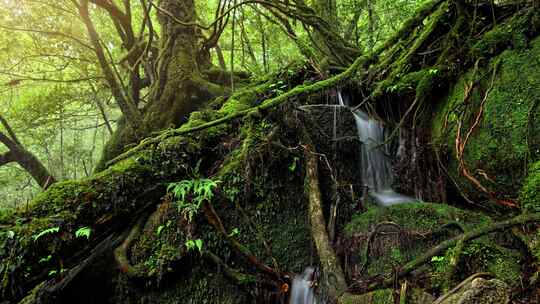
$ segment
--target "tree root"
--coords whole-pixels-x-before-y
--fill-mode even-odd
[[[488,273],[477,273],[470,276],[451,290],[436,300],[433,304],[439,304],[443,302],[445,300],[459,291],[462,287],[471,282],[475,279],[479,277],[492,277],[492,275]]]
[[[398,224],[391,222],[382,222],[377,224],[369,234],[367,240],[366,244],[365,249],[362,255],[363,261],[362,265],[359,270],[359,274],[362,274],[365,270],[369,264],[369,253],[371,245],[378,233],[380,233],[380,229],[385,226],[390,226],[398,229],[399,233],[400,231],[401,233],[402,229]]]
[[[427,251],[427,252],[414,260],[407,263],[400,268],[396,273],[381,281],[373,283],[367,287],[367,291],[371,291],[382,288],[392,286],[396,278],[401,278],[409,274],[419,267],[429,262],[432,257],[440,254],[452,246],[456,245],[459,242],[465,243],[489,233],[509,228],[517,225],[521,225],[540,221],[540,213],[534,213],[532,214],[524,214],[505,221],[495,223],[489,226],[475,229],[443,242]]]
[[[232,247],[239,253],[246,258],[249,263],[262,272],[267,274],[271,276],[276,280],[280,280],[286,275],[279,272],[259,261],[256,256],[252,254],[250,250],[239,242],[234,236],[228,234],[219,216],[213,207],[211,203],[205,203],[203,207],[203,211],[205,216],[207,220],[218,232],[222,234]]]
[[[406,21],[400,30],[383,44],[373,51],[365,55],[359,56],[345,71],[327,79],[304,85],[300,85],[276,97],[266,100],[259,105],[245,110],[236,112],[219,119],[205,123],[189,129],[176,129],[165,131],[158,136],[144,139],[136,146],[106,163],[106,168],[133,155],[149,146],[154,145],[170,137],[184,135],[203,130],[232,121],[245,116],[255,115],[280,105],[295,97],[310,95],[330,88],[335,87],[348,80],[356,74],[360,68],[365,68],[377,60],[381,54],[396,43],[408,33],[421,24],[425,18],[432,14],[439,4],[448,0],[434,0],[421,8],[412,18]]]
[[[493,68],[493,70],[490,84],[480,104],[480,107],[473,123],[463,138],[461,129],[463,123],[462,119],[458,120],[456,139],[455,143],[456,157],[459,163],[458,168],[459,173],[469,180],[474,187],[480,191],[488,195],[488,197],[500,205],[512,208],[518,208],[518,205],[514,201],[498,199],[496,193],[486,188],[476,177],[471,174],[466,165],[464,155],[466,146],[472,134],[479,125],[483,115],[485,104],[487,101],[490,93],[494,86],[495,77],[497,72],[498,64],[497,62]],[[463,103],[464,105],[468,104],[475,86],[478,82],[474,83],[474,82],[465,86],[464,98]]]
[[[204,251],[203,256],[214,263],[219,266],[221,271],[225,274],[225,276],[232,280],[239,285],[243,285],[256,282],[256,277],[254,276],[242,273],[234,269],[229,266],[220,258],[216,255],[209,251]]]
[[[323,214],[321,193],[319,188],[318,165],[318,159],[314,151],[313,144],[304,130],[304,140],[306,143],[304,147],[306,162],[306,181],[309,200],[309,213],[311,232],[318,254],[323,274],[323,278],[327,279],[326,285],[328,293],[330,297],[336,299],[346,291],[347,287],[344,274],[337,257],[330,243]]]
[[[121,245],[114,250],[114,257],[116,261],[120,271],[125,274],[130,278],[138,278],[143,275],[134,267],[130,263],[128,256],[128,252],[130,248],[132,243],[138,238],[141,232],[147,217],[143,215],[139,219],[131,229],[128,235]]]

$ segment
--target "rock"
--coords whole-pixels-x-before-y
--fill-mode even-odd
[[[406,303],[415,304],[432,304],[435,299],[432,295],[428,293],[421,289],[413,289],[407,293],[407,299]]]
[[[487,280],[480,277],[472,279],[470,278],[466,280],[455,289],[444,295],[435,301],[434,304],[506,304],[510,302],[510,289],[507,284],[500,280],[496,279]]]
[[[339,304],[391,304],[395,303],[393,291],[390,289],[382,289],[384,290],[379,290],[360,295],[344,294],[338,301]],[[431,304],[434,300],[433,296],[420,289],[415,288],[407,291],[407,299],[406,303],[413,304]]]
[[[381,289],[383,290],[378,290],[361,295],[345,294],[339,298],[338,303],[341,304],[354,304],[358,303],[367,304],[393,304],[394,300],[393,293],[391,289]]]

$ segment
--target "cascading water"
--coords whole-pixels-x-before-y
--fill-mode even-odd
[[[358,132],[359,139],[362,143],[361,152],[361,166],[362,170],[361,175],[364,186],[368,188],[370,196],[374,198],[380,205],[387,206],[414,201],[412,198],[395,192],[391,187],[392,183],[392,179],[391,164],[388,155],[387,147],[384,141],[384,127],[382,123],[371,117],[366,113],[358,109],[352,112],[355,118]],[[340,92],[338,92],[338,100],[340,105],[344,106],[348,106]]]
[[[312,267],[307,267],[304,271],[302,275],[294,277],[292,284],[291,293],[289,304],[323,304],[318,302],[315,295],[313,286],[314,282],[315,269]]]

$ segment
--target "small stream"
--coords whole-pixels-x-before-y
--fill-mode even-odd
[[[302,275],[298,275],[293,279],[289,304],[325,304],[321,301],[322,302],[317,301],[313,287],[315,278],[315,268],[311,267],[307,267],[304,271]]]
[[[364,186],[367,187],[370,196],[383,206],[387,206],[415,201],[413,198],[395,192],[392,188],[392,171],[390,153],[385,142],[384,129],[384,125],[378,120],[370,116],[363,111],[357,109],[352,112],[355,117],[359,140],[362,144],[361,151],[361,175]],[[338,101],[341,106],[348,106],[348,104],[344,99],[340,91],[338,94]]]

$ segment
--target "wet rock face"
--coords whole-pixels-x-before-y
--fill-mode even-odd
[[[351,111],[347,108],[323,103],[332,101],[316,100],[317,104],[304,107],[301,116],[308,132],[319,154],[324,154],[319,165],[321,189],[331,189],[322,193],[324,202],[338,202],[340,210],[337,217],[337,230],[341,229],[350,219],[350,215],[360,208],[359,202],[362,197],[363,189],[361,178],[361,157],[360,150],[361,146],[358,136],[355,119]]]
[[[446,297],[444,296],[434,303],[441,304],[506,304],[510,302],[510,289],[507,284],[497,279],[488,280],[481,278],[476,278],[470,282],[465,284],[451,295]]]

